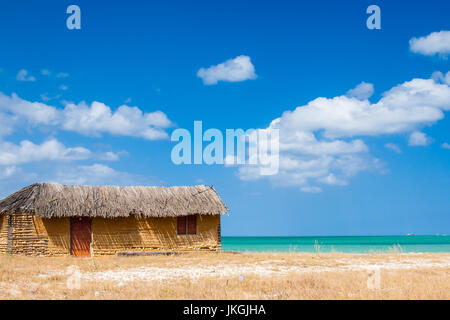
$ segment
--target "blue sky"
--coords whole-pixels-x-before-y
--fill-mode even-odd
[[[355,1],[197,1],[191,4],[184,1],[25,1],[3,2],[0,7],[0,195],[5,196],[29,184],[40,181],[74,184],[163,185],[213,184],[231,211],[223,220],[223,235],[325,235],[448,234],[450,225],[450,124],[449,115],[450,53],[448,1]],[[213,165],[174,165],[169,155],[175,144],[168,139],[175,128],[193,130],[194,120],[202,120],[204,128],[279,128],[282,147],[280,154],[280,174],[272,177],[255,176],[248,167]],[[66,26],[66,7],[76,3],[81,9],[81,30],[68,30]],[[248,57],[240,66],[249,67],[244,74],[225,68],[225,73],[207,69],[240,56]],[[366,8],[375,3],[381,8],[381,30],[368,30]],[[197,74],[202,67],[219,82],[207,85]]]

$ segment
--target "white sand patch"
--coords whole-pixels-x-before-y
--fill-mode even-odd
[[[269,277],[273,275],[285,275],[296,273],[328,272],[351,271],[369,271],[375,269],[397,270],[406,269],[427,269],[446,268],[450,267],[450,256],[437,261],[424,259],[407,259],[378,262],[374,263],[368,260],[360,259],[335,260],[342,265],[334,266],[322,266],[280,265],[280,261],[265,261],[252,264],[222,264],[209,266],[201,265],[191,265],[179,267],[157,267],[145,266],[137,268],[117,268],[112,270],[82,273],[81,279],[87,281],[116,281],[122,283],[137,281],[154,281],[172,279],[180,279],[187,278],[191,279],[208,278],[234,278],[238,279],[240,276],[253,275],[264,277]]]

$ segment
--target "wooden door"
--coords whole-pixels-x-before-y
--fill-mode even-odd
[[[197,223],[196,216],[194,215],[189,215],[191,216],[187,216],[187,224],[188,234],[196,234],[197,232]]]
[[[70,241],[71,255],[79,257],[91,257],[91,243],[92,239],[91,232],[91,219],[88,217],[71,217],[70,224]]]

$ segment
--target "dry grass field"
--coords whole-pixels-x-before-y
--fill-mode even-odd
[[[450,254],[353,254],[331,253],[319,254],[297,253],[194,253],[174,256],[122,257],[105,257],[82,259],[67,257],[55,258],[0,255],[0,299],[450,299]]]

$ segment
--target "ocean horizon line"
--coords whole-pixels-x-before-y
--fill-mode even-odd
[[[321,237],[392,237],[415,236],[450,236],[450,234],[417,234],[411,233],[413,234],[395,234],[373,235],[297,235],[293,236],[289,235],[279,235],[271,236],[273,235],[268,236],[262,235],[247,235],[231,236],[223,235],[222,238],[226,237],[227,238],[240,238],[249,237],[247,238],[253,237],[258,238],[256,237],[265,238],[278,238],[285,237],[283,238],[296,237],[308,238]]]
[[[222,249],[226,251],[289,252],[346,252],[353,253],[398,252],[402,253],[413,252],[450,252],[450,235],[380,235],[376,236],[222,236]]]

